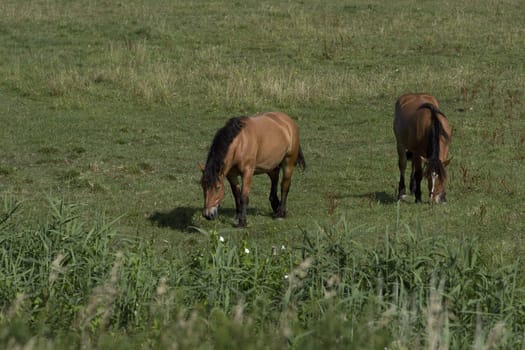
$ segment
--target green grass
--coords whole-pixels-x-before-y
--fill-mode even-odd
[[[380,2],[308,1],[297,3],[269,2],[129,1],[4,1],[0,5],[0,106],[1,135],[0,190],[3,195],[21,202],[23,216],[18,233],[47,221],[50,197],[81,205],[77,214],[82,223],[94,223],[107,216],[120,243],[122,237],[148,243],[156,258],[178,266],[207,248],[210,239],[193,228],[216,233],[262,254],[270,254],[272,246],[302,246],[304,233],[314,234],[321,227],[337,226],[342,219],[358,244],[371,248],[384,243],[385,231],[395,233],[406,224],[427,237],[443,237],[453,242],[476,239],[482,259],[512,266],[522,254],[525,213],[523,176],[525,153],[524,15],[520,1],[464,1],[460,3],[417,1]],[[269,179],[265,176],[255,177],[245,230],[233,229],[233,198],[227,194],[217,221],[207,222],[199,214],[203,202],[198,162],[204,162],[213,134],[231,116],[278,109],[292,115],[299,127],[308,170],[294,173],[286,220],[273,221],[268,201]],[[392,125],[393,105],[397,97],[406,91],[424,91],[436,95],[454,130],[446,207],[394,202],[398,173]],[[301,261],[295,255],[284,269],[289,272]],[[337,328],[338,320],[328,319],[319,327]],[[227,313],[240,301],[235,297],[222,311]],[[13,302],[14,294],[0,301],[4,308]],[[151,278],[157,282],[163,274],[160,267]],[[523,271],[518,269],[518,285],[523,285]],[[268,330],[262,318],[261,337]],[[223,332],[245,332],[234,327]],[[183,327],[210,327],[195,323]],[[129,252],[141,251],[133,244]],[[188,301],[189,309],[199,308]]]

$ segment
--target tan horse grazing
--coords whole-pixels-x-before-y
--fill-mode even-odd
[[[395,106],[395,114],[393,126],[397,144],[398,161],[400,176],[398,191],[398,200],[406,198],[404,175],[408,158],[412,160],[412,170],[410,180],[410,191],[415,194],[416,203],[421,201],[421,188],[420,184],[424,175],[428,179],[430,203],[446,202],[445,188],[447,179],[445,168],[451,160],[447,159],[452,135],[452,130],[445,115],[439,108],[438,102],[433,96],[426,94],[405,94],[398,99]],[[425,171],[422,170],[422,163],[425,163]]]
[[[288,115],[278,112],[260,113],[251,117],[244,116],[232,118],[227,121],[226,125],[217,131],[210,148],[205,167],[201,166],[202,174],[201,183],[204,194],[204,203],[203,216],[208,219],[215,219],[218,214],[218,207],[225,194],[224,185],[224,178],[226,177],[233,193],[236,209],[236,218],[240,227],[246,226],[246,213],[253,174],[267,173],[271,180],[271,188],[269,198],[275,217],[284,217],[286,213],[286,202],[295,165],[300,165],[304,170],[305,162],[300,145],[298,129],[296,125]],[[281,168],[283,173],[281,185],[281,201],[277,195],[277,187]],[[242,177],[242,188],[239,183],[238,176]]]

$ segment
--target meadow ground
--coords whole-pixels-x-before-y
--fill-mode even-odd
[[[344,224],[344,232],[365,248],[382,245],[386,235],[411,229],[424,237],[444,237],[452,243],[475,239],[487,267],[493,263],[514,264],[524,251],[525,187],[523,182],[525,151],[525,15],[520,1],[399,1],[392,3],[377,1],[303,1],[299,2],[217,1],[4,1],[0,5],[0,106],[0,189],[9,209],[10,200],[21,202],[20,230],[41,225],[49,219],[49,199],[78,204],[77,219],[88,225],[108,219],[117,234],[113,244],[119,248],[125,240],[147,241],[152,253],[173,263],[187,261],[209,244],[211,231],[240,246],[270,254],[272,247],[304,248],[305,234]],[[234,229],[232,196],[228,193],[216,221],[206,221],[199,215],[203,203],[198,162],[204,162],[213,135],[229,117],[279,109],[294,117],[299,127],[308,170],[294,173],[286,220],[272,220],[268,201],[269,179],[265,176],[256,177],[251,190],[247,229]],[[392,130],[393,105],[398,96],[409,91],[435,94],[454,129],[446,206],[415,205],[412,201],[398,204],[395,199],[398,176],[395,142]],[[519,268],[517,284],[523,286],[523,271]],[[14,300],[2,299],[4,309]],[[286,270],[299,264],[293,258]],[[153,274],[150,281],[158,281],[162,276]]]

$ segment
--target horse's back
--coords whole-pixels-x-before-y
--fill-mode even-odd
[[[419,110],[420,106],[426,103],[433,104],[437,109],[439,106],[438,102],[434,96],[428,94],[422,93],[409,93],[403,95],[396,100],[395,113],[395,124],[401,124],[398,126],[402,127],[417,119],[422,114],[428,114],[426,110]]]
[[[247,123],[249,129],[256,135],[256,139],[261,143],[275,143],[279,144],[283,143],[292,145],[291,144],[298,141],[298,129],[291,117],[281,112],[264,112],[248,118]]]
[[[291,117],[281,112],[264,112],[245,119],[241,143],[240,144],[246,157],[254,159],[256,168],[256,172],[265,172],[271,170],[280,164],[285,157],[297,157],[299,150],[299,138],[298,129]]]
[[[406,115],[414,113],[421,105],[425,103],[429,103],[433,105],[438,109],[439,105],[437,99],[433,96],[429,94],[423,93],[408,93],[399,97],[396,103],[396,117],[398,111]]]
[[[253,116],[249,119],[255,124],[259,131],[274,132],[279,132],[279,129],[285,130],[296,131],[297,127],[295,123],[290,116],[282,112],[263,112],[265,113],[260,113]]]

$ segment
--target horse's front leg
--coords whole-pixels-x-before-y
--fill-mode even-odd
[[[239,219],[241,215],[241,187],[238,179],[238,175],[229,174],[227,177],[229,183],[232,191],[235,203],[235,207],[236,211],[235,220],[239,220]]]
[[[247,207],[249,202],[249,194],[250,192],[253,173],[253,169],[249,169],[251,170],[244,171],[242,175],[242,187],[240,199],[240,215],[238,219],[237,227],[245,227],[247,223],[246,218],[247,211]]]

